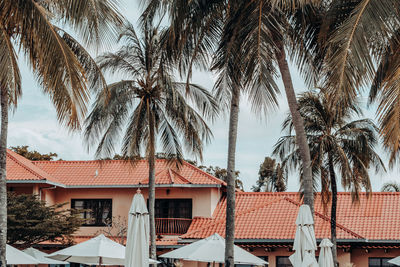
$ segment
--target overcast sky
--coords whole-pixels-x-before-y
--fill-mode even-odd
[[[48,97],[43,94],[34,79],[23,59],[20,58],[23,81],[23,95],[16,112],[10,116],[8,146],[26,145],[41,152],[55,152],[64,160],[84,160],[93,159],[93,153],[88,152],[83,143],[79,133],[71,133],[59,125],[56,119],[55,110]],[[270,156],[273,146],[281,135],[281,124],[287,113],[288,109],[282,84],[279,78],[278,84],[282,94],[279,98],[279,109],[270,111],[269,115],[265,118],[259,118],[250,112],[250,106],[243,97],[240,107],[240,111],[236,163],[236,169],[240,171],[240,178],[244,183],[246,191],[257,181],[259,167],[265,156]],[[228,117],[221,117],[211,126],[214,136],[212,143],[207,146],[204,152],[204,160],[203,165],[226,167],[228,123]],[[371,173],[373,191],[379,191],[382,183],[393,180],[399,181],[399,167],[396,166],[394,170],[376,175]],[[131,23],[136,24],[137,19],[140,12],[133,0],[123,0],[123,13]],[[215,78],[210,72],[196,72],[192,80],[208,89],[212,88]],[[307,89],[295,69],[292,69],[294,86],[297,92],[301,92]],[[293,174],[289,178],[289,191],[298,191],[298,176]],[[373,108],[364,112],[365,117],[375,118]],[[362,107],[366,108],[365,101],[362,101]],[[381,156],[386,160],[386,156],[382,152]]]

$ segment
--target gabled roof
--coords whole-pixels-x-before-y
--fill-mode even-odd
[[[296,228],[295,222],[300,204],[298,193],[267,193],[237,192],[236,200],[235,239],[250,240],[293,240]],[[400,240],[400,193],[374,193],[369,200],[362,192],[359,204],[352,204],[350,193],[339,193],[338,197],[337,220],[337,240]],[[184,239],[193,239],[204,238],[216,232],[221,235],[225,236],[225,215],[226,199],[223,199],[214,211],[213,218],[194,218],[192,223],[187,233],[181,236]],[[325,211],[320,204],[316,204],[315,211],[315,232],[317,238],[330,238],[330,209]],[[317,195],[315,203],[320,203],[320,196]]]
[[[146,186],[148,183],[148,164],[146,160],[140,160],[132,164],[131,162],[122,160],[113,160],[71,161],[31,161],[17,154],[10,150],[7,150],[7,180],[14,180],[25,181],[44,180],[59,183],[67,187],[113,187],[136,186]],[[184,161],[178,168],[174,163],[164,159],[157,159],[155,173],[157,186],[195,186],[218,187],[226,184],[222,181],[207,173]]]
[[[59,183],[60,181],[43,170],[24,157],[10,150],[7,150],[7,156],[6,160],[7,168],[7,180],[16,181],[14,182],[21,181],[21,182],[28,181],[33,181],[55,183]]]

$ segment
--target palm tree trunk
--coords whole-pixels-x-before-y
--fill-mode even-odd
[[[148,114],[149,112],[149,139],[150,137],[149,144],[148,160],[149,168],[149,209],[150,231],[150,258],[156,259],[156,241],[155,218],[155,159],[155,119],[149,107]]]
[[[1,111],[0,150],[0,266],[6,266],[6,253],[7,231],[7,199],[6,176],[6,163],[7,143],[8,121],[8,91],[3,89],[1,92],[1,98],[0,103],[1,107]]]
[[[240,94],[239,88],[236,88],[232,93],[229,126],[229,135],[227,169],[227,195],[226,218],[226,231],[225,262],[225,267],[234,267],[234,246],[235,218],[235,181],[236,177],[235,166],[235,160],[236,146],[238,123],[239,110]]]
[[[304,127],[304,122],[299,111],[296,96],[293,85],[284,47],[282,41],[278,41],[276,42],[279,53],[277,51],[277,59],[284,86],[288,104],[291,114],[294,127],[296,134],[296,142],[300,153],[301,161],[302,159],[303,177],[304,203],[310,206],[313,216],[314,214],[314,203],[313,186],[311,164],[311,160],[309,148]]]
[[[337,255],[337,249],[336,228],[336,219],[337,197],[337,190],[336,177],[335,177],[333,161],[331,153],[328,153],[329,168],[331,187],[332,196],[331,211],[331,240],[333,244],[332,249],[332,253],[335,266],[338,266]]]

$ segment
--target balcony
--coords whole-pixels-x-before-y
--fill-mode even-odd
[[[192,219],[179,218],[155,218],[155,223],[156,233],[162,235],[181,235],[186,233],[192,221]]]

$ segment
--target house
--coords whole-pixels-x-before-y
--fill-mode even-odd
[[[127,161],[110,160],[106,161],[30,161],[11,151],[7,153],[7,190],[19,193],[39,194],[40,198],[50,204],[68,202],[72,208],[90,210],[94,212],[82,212],[82,216],[87,219],[87,223],[76,233],[75,241],[80,242],[88,239],[105,227],[108,221],[119,216],[123,219],[127,217],[132,198],[139,187],[147,198],[148,169],[146,160],[142,160],[133,164]],[[157,248],[159,254],[208,236],[216,232],[223,236],[225,232],[226,183],[185,162],[179,168],[166,160],[158,159],[156,163],[156,230],[158,235]],[[353,203],[350,193],[339,193],[337,221],[338,255],[340,267],[352,262],[358,267],[371,267],[388,266],[386,260],[400,255],[400,193],[374,193],[368,199],[365,194],[361,194],[359,203]],[[291,249],[296,228],[294,223],[301,202],[298,193],[269,193],[237,192],[236,201],[236,243],[254,254],[267,260],[270,266],[284,267],[291,266],[288,262],[288,256],[293,253]],[[318,241],[330,236],[330,211],[321,205],[320,196],[317,194],[315,204],[315,233]],[[186,262],[184,266],[207,266],[201,263]],[[50,247],[56,244],[43,244]]]

